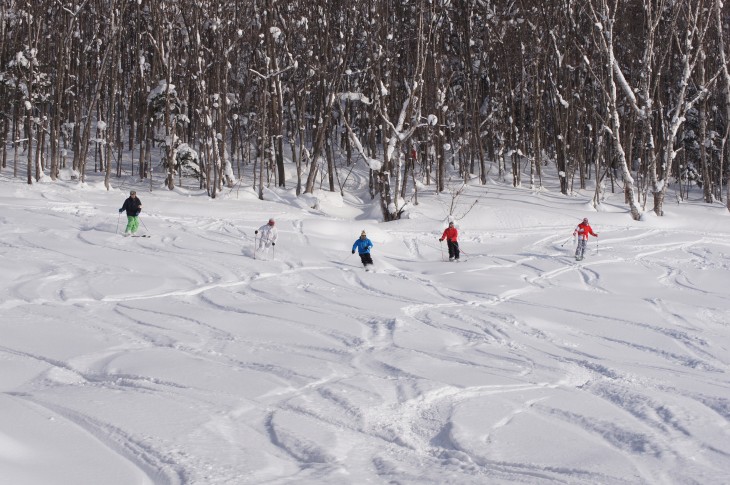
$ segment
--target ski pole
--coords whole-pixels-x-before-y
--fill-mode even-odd
[[[254,241],[254,245],[253,258],[256,259],[256,253],[258,244],[257,241],[257,233],[256,231]]]
[[[444,241],[440,240],[440,246],[442,258],[442,262],[445,261],[444,257],[443,246],[443,242]]]
[[[567,244],[572,238],[573,240],[573,236],[572,236],[568,238],[565,242],[561,244],[561,247],[564,247],[566,243]]]
[[[116,227],[115,234],[118,234],[118,230],[121,214],[121,212],[119,212],[118,217],[117,225]]]
[[[140,221],[147,232],[149,235],[149,231],[148,229],[144,223],[138,215],[139,222]]]

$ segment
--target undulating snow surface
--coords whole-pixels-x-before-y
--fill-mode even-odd
[[[597,213],[590,205],[591,192],[567,198],[551,187],[538,193],[497,183],[471,187],[458,203],[458,217],[478,198],[473,211],[457,220],[463,252],[461,263],[443,262],[445,243],[439,243],[451,198],[424,187],[403,221],[380,223],[370,198],[321,193],[296,199],[291,190],[268,190],[260,202],[250,189],[227,190],[216,200],[186,188],[170,191],[124,179],[108,192],[101,183],[45,182],[30,186],[4,176],[0,184],[0,483],[13,485],[84,484],[486,484],[721,484],[730,481],[730,223],[723,204],[668,202],[663,219],[647,213],[639,223],[629,218],[620,193],[609,197]],[[133,186],[143,203],[141,238],[122,238],[124,223],[116,212]],[[570,236],[576,223],[587,215],[600,238],[591,238],[586,260],[576,263]],[[254,229],[274,216],[280,235],[274,252],[253,254]],[[374,243],[375,271],[366,273],[349,250],[363,228]],[[350,190],[363,181],[350,178]]]

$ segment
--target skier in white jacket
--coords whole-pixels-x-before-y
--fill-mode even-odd
[[[271,246],[275,246],[275,244],[278,238],[278,232],[275,226],[275,222],[273,218],[269,219],[268,223],[262,226],[257,230],[256,229],[255,234],[260,234],[259,243],[259,249],[268,248]]]

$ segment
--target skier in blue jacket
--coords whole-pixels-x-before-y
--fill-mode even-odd
[[[359,238],[354,243],[352,247],[352,254],[354,254],[357,248],[362,264],[366,267],[373,264],[373,261],[370,252],[370,250],[373,246],[372,242],[368,239],[365,231],[363,230]]]

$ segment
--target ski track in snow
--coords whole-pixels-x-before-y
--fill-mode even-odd
[[[718,349],[700,322],[724,329],[729,315],[726,289],[708,289],[695,282],[705,269],[728,271],[727,259],[713,257],[715,268],[701,267],[708,258],[697,247],[728,251],[723,238],[687,233],[683,242],[664,241],[661,229],[605,232],[608,245],[633,245],[629,262],[637,268],[632,287],[658,281],[669,293],[645,296],[641,315],[622,310],[617,287],[628,283],[603,276],[602,270],[626,259],[591,245],[585,261],[575,263],[551,226],[530,234],[508,210],[494,214],[504,231],[469,235],[469,260],[444,269],[433,234],[394,232],[389,235],[415,263],[377,253],[375,273],[325,261],[313,264],[284,244],[276,259],[237,265],[242,244],[253,244],[250,234],[221,219],[201,224],[198,218],[148,217],[149,226],[176,228],[175,235],[132,241],[111,234],[114,224],[85,222],[76,238],[57,245],[55,232],[5,234],[2,258],[20,254],[25,268],[0,305],[7,318],[21,323],[34,315],[42,329],[52,325],[54,310],[66,313],[91,336],[66,355],[43,341],[34,349],[15,349],[12,337],[0,347],[1,358],[33,363],[41,372],[12,394],[69,421],[139,468],[155,484],[290,483],[356,483],[360,473],[396,483],[708,483],[727,474],[730,447],[707,439],[721,436],[730,414],[728,379],[713,378],[730,372],[727,349]],[[557,446],[549,437],[535,437],[536,443],[511,441],[511,430],[528,427],[538,421],[562,436],[578,458],[571,464],[552,464],[544,446]],[[57,209],[30,208],[39,217],[93,217],[98,211],[93,205],[50,200]],[[696,293],[702,315],[692,321],[675,309],[672,292]],[[128,257],[155,268],[130,288],[116,287],[113,274],[118,271],[135,280]],[[305,220],[297,219],[288,226],[297,247],[314,245]],[[154,423],[170,408],[189,419],[175,424],[175,434]],[[577,294],[575,308],[553,306],[551,295],[564,290]],[[88,253],[109,253],[107,268],[86,265]],[[195,361],[197,372],[183,378],[171,370]],[[609,299],[617,312],[592,309],[592,302]],[[498,239],[492,248],[518,247],[516,252],[478,253]],[[171,369],[145,367],[145,362],[158,362],[166,354]],[[105,308],[114,321],[99,321],[93,316],[97,308]],[[49,267],[38,254],[57,254],[58,264]],[[279,312],[284,304],[298,306],[297,314]],[[113,403],[119,393],[131,397],[126,405]],[[215,249],[200,255],[195,248],[212,245]],[[587,350],[573,343],[580,340],[593,343]],[[617,351],[632,363],[614,360]],[[593,450],[588,456],[579,451],[589,444]],[[670,340],[674,350],[655,344]],[[106,401],[88,405],[87,396]],[[640,338],[626,339],[622,328]],[[592,406],[577,405],[575,395]]]

